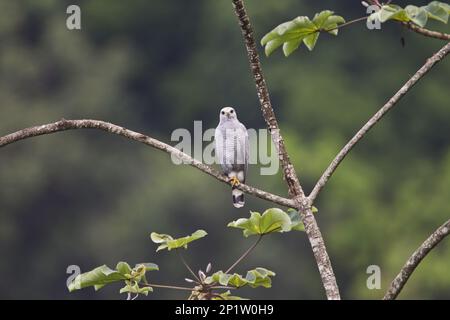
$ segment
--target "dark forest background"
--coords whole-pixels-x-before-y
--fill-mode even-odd
[[[20,1],[0,0],[0,136],[30,126],[66,119],[92,118],[109,121],[169,142],[175,128],[193,129],[193,120],[202,120],[204,128],[216,127],[221,106],[232,105],[248,128],[265,128],[233,7],[230,0],[166,1],[162,0]],[[0,154],[0,299],[121,299],[119,285],[107,287],[95,293],[92,288],[69,294],[66,288],[66,266],[76,264],[86,271],[105,263],[112,267],[120,260],[131,262],[156,262],[162,270],[149,274],[153,282],[183,285],[187,273],[173,252],[156,253],[148,234],[153,231],[183,236],[201,228],[209,231],[207,238],[192,244],[184,256],[197,269],[211,261],[216,269],[224,269],[252,243],[238,231],[226,228],[226,224],[253,211],[263,211],[273,204],[248,196],[245,208],[237,211],[231,204],[229,187],[188,166],[174,166],[165,153],[98,131],[80,130],[39,137],[1,148]],[[449,61],[442,62],[425,77],[345,160],[317,201],[318,219],[344,299],[380,298],[409,255],[450,213],[450,148]],[[261,57],[271,96],[292,160],[308,193],[333,156],[373,113],[377,111],[443,42],[421,36],[388,22],[381,31],[369,31],[362,22],[341,30],[339,37],[322,34],[313,53],[303,47],[286,59],[279,50],[269,58]],[[235,270],[242,272],[261,265],[277,272],[272,289],[243,289],[238,295],[251,298],[272,299],[321,299],[325,297],[308,240],[302,232],[267,236],[254,253]],[[360,1],[303,0],[261,1],[247,0],[247,7],[258,40],[276,25],[299,15],[311,15],[327,8],[349,20],[365,15]],[[400,298],[450,298],[450,243],[445,242],[432,252],[415,272]],[[260,176],[258,164],[251,167],[248,183],[284,196],[288,191],[280,175]],[[82,31],[66,30],[66,6],[76,3],[82,7]],[[382,267],[382,290],[366,289],[366,267],[373,264]],[[186,293],[156,288],[150,299],[186,299]],[[449,26],[431,22],[429,28],[449,32]],[[411,0],[413,4],[422,5],[428,2]]]

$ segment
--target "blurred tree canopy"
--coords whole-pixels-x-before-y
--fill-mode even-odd
[[[230,1],[97,0],[93,1],[2,1],[0,9],[4,14],[0,22],[0,136],[31,125],[66,119],[90,118],[108,121],[169,141],[171,132],[178,127],[193,130],[193,120],[202,120],[204,127],[216,127],[221,106],[233,105],[248,128],[264,128],[238,25]],[[71,131],[25,141],[0,149],[0,271],[3,276],[0,298],[121,299],[115,287],[69,293],[66,287],[66,267],[75,264],[85,271],[104,263],[114,265],[118,260],[158,262],[161,271],[152,273],[154,281],[182,285],[186,272],[175,257],[164,252],[157,255],[149,237],[151,231],[182,235],[201,229],[207,230],[209,239],[193,244],[186,257],[196,269],[210,262],[219,269],[231,263],[250,243],[225,226],[230,221],[248,215],[248,210],[263,211],[271,204],[249,196],[243,211],[231,207],[229,188],[187,166],[174,166],[165,154],[102,132]],[[381,298],[387,286],[416,247],[450,215],[450,148],[449,61],[444,61],[425,77],[345,160],[319,198],[317,215],[343,298]],[[289,152],[307,192],[340,148],[385,101],[442,45],[441,41],[422,37],[394,23],[384,25],[381,31],[368,31],[363,23],[342,29],[338,38],[324,34],[312,53],[302,47],[287,59],[279,51],[261,60]],[[306,236],[302,233],[278,234],[264,241],[240,267],[243,271],[261,265],[277,272],[272,289],[252,290],[253,298],[324,299],[321,282]],[[349,19],[365,15],[365,8],[356,1],[246,1],[257,40],[282,21],[328,9]],[[446,241],[432,252],[413,275],[399,298],[450,298],[450,244]],[[250,168],[249,184],[284,196],[287,192],[280,175],[259,177],[256,164]],[[67,5],[76,3],[82,8],[82,30],[72,32],[65,27]],[[373,264],[382,267],[382,290],[368,290],[366,268]],[[149,299],[185,298],[184,293],[156,289]],[[448,32],[448,25],[429,23],[429,28]],[[410,1],[421,6],[427,1]]]

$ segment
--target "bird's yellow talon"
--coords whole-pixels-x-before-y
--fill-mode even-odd
[[[234,187],[239,185],[240,183],[239,179],[235,177],[231,177],[230,180],[231,185]]]

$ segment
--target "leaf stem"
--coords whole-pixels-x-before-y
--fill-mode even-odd
[[[264,235],[260,235],[254,244],[250,247],[234,262],[234,263],[224,272],[228,274],[231,270],[239,264],[244,258],[248,256],[259,243],[261,240],[263,236]]]
[[[339,25],[333,28],[329,29],[323,29],[317,31],[321,32],[329,32],[352,24],[355,23],[365,20],[367,20],[368,16],[362,16],[364,17],[357,18]]]
[[[176,249],[177,252],[180,259],[184,265],[187,269],[200,284],[202,282],[198,276],[196,275],[188,264],[183,257],[179,249]]]

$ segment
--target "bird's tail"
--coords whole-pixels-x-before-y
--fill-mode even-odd
[[[245,202],[244,197],[244,193],[240,190],[234,187],[233,186],[232,191],[233,204],[236,208],[240,208],[244,206]]]

